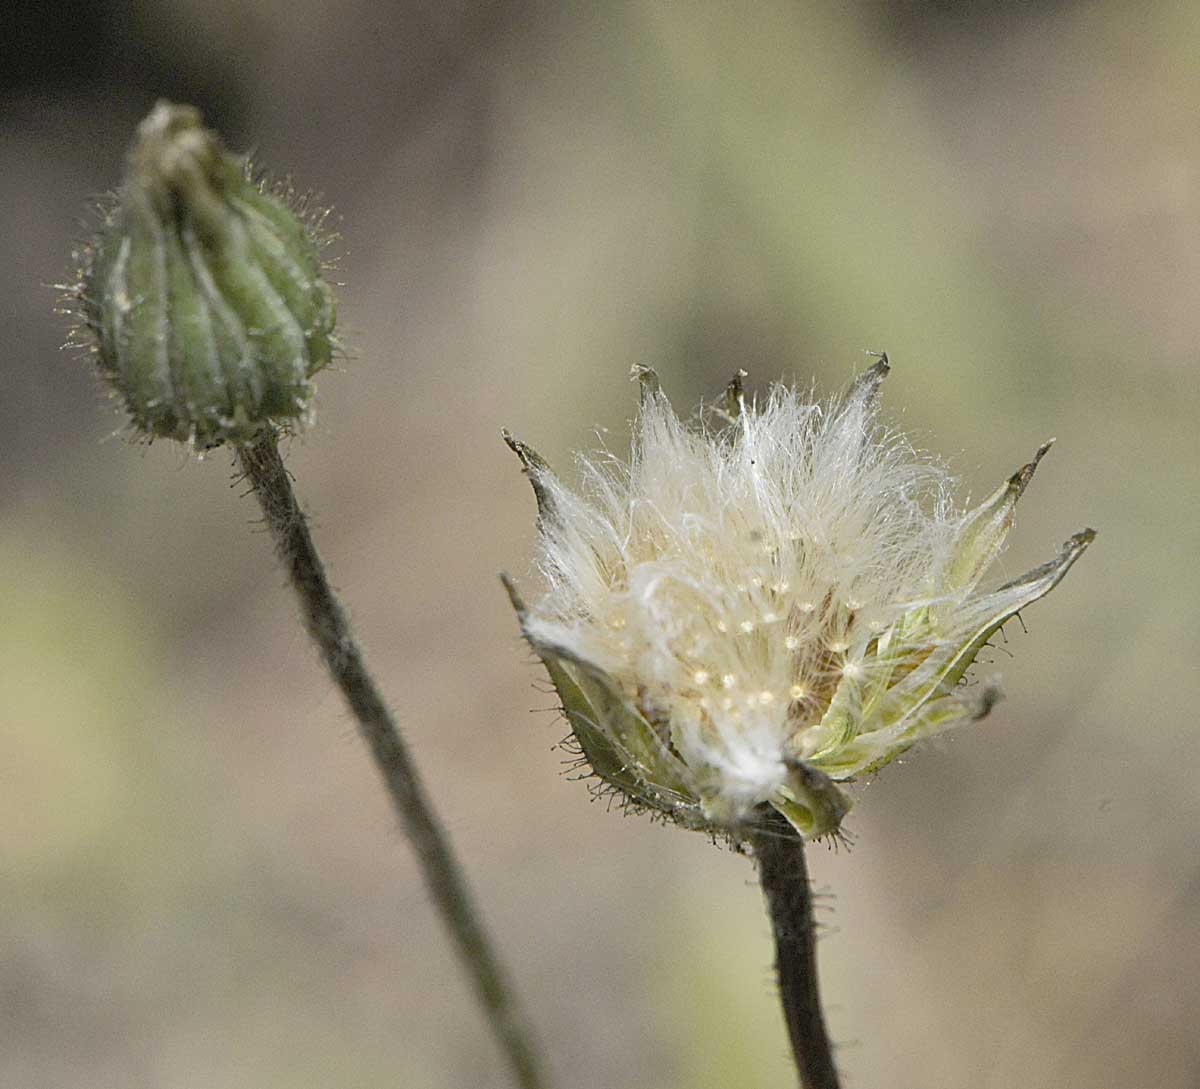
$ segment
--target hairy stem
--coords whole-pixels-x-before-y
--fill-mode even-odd
[[[839,1083],[819,997],[816,961],[816,939],[810,884],[805,861],[804,844],[786,820],[774,810],[764,806],[752,840],[776,945],[776,970],[782,1005],[802,1089],[838,1089]]]
[[[274,434],[238,449],[239,462],[261,505],[277,551],[298,596],[306,628],[318,646],[323,659],[352,712],[386,786],[396,812],[416,852],[429,891],[472,982],[494,1032],[522,1089],[542,1089],[545,1083],[533,1037],[484,927],[462,872],[395,721],[366,666],[343,609],[331,587],[281,457]]]

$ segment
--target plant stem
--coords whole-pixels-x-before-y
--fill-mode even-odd
[[[279,452],[276,435],[270,434],[237,450],[240,464],[260,503],[274,543],[298,597],[306,627],[353,714],[387,788],[395,810],[417,854],[427,887],[470,977],[493,1030],[522,1089],[543,1089],[545,1083],[532,1035],[484,927],[461,870],[394,719],[366,667],[343,608],[333,592]]]
[[[776,970],[782,1005],[802,1089],[838,1089],[839,1082],[820,1002],[816,962],[816,939],[810,884],[805,861],[804,842],[781,815],[765,806],[751,839],[776,943]]]

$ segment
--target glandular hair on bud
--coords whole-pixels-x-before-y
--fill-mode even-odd
[[[78,276],[68,290],[99,368],[125,403],[135,429],[148,438],[166,437],[208,448],[227,442],[249,442],[269,428],[294,429],[311,411],[314,374],[329,363],[335,348],[333,296],[323,276],[322,241],[313,218],[290,206],[287,194],[255,179],[244,160],[229,153],[194,108],[159,101],[139,127],[128,155],[125,179],[106,210],[98,235],[81,250]]]

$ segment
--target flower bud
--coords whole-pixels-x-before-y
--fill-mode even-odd
[[[315,373],[329,363],[334,347],[334,301],[324,278],[317,227],[288,206],[286,195],[252,178],[245,162],[226,151],[216,134],[203,127],[198,110],[160,101],[139,126],[128,155],[125,179],[105,215],[98,236],[82,249],[78,282],[69,290],[100,369],[122,398],[135,428],[147,437],[163,436],[207,448],[229,441],[246,443],[270,426],[294,428],[309,415]]]

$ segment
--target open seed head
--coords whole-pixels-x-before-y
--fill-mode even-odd
[[[1011,528],[1014,508],[1049,443],[974,510],[957,509],[945,470],[878,423],[878,392],[889,365],[885,355],[833,402],[814,403],[788,386],[775,385],[763,401],[747,401],[735,377],[717,422],[688,427],[676,416],[652,371],[639,369],[643,394],[628,465],[605,453],[581,458],[579,488],[566,487],[534,451],[506,434],[532,482],[539,508],[537,563],[548,589],[531,607],[506,579],[525,636],[548,670],[583,757],[597,777],[634,806],[656,810],[687,826],[736,835],[764,804],[776,808],[803,837],[835,834],[853,801],[841,785],[874,771],[923,739],[984,716],[1000,695],[994,686],[965,683],[977,654],[1006,621],[1054,587],[1095,536],[1087,529],[1069,538],[1053,560],[1002,586],[982,591],[979,585]]]

